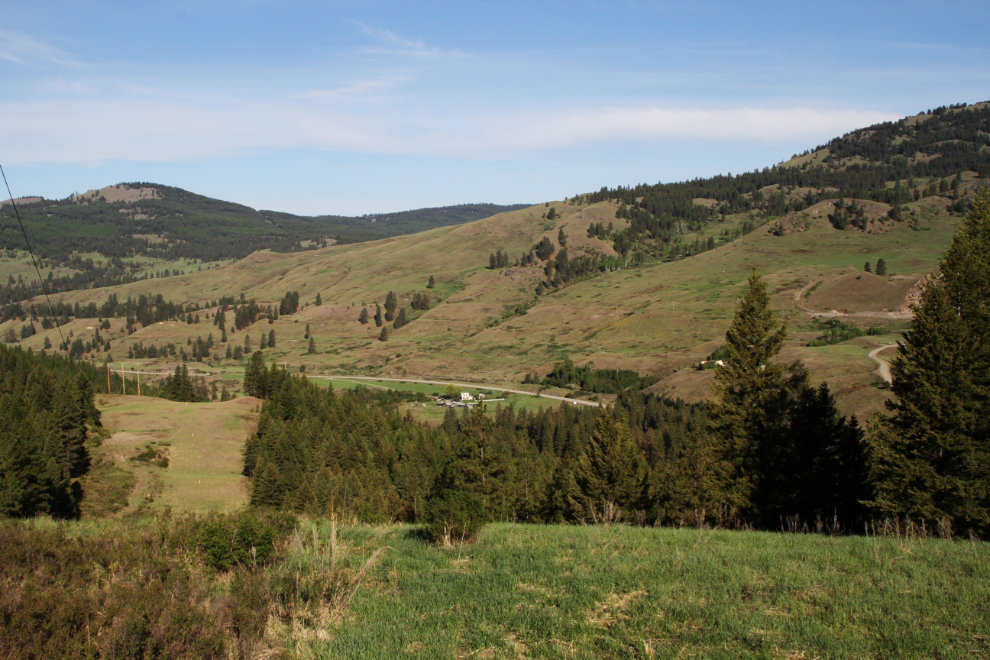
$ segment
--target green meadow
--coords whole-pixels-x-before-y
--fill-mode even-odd
[[[990,655],[990,614],[986,602],[990,557],[984,543],[942,540],[916,530],[892,529],[858,537],[761,532],[629,527],[533,526],[502,523],[486,527],[475,543],[442,548],[424,542],[412,526],[346,527],[340,541],[352,565],[362,565],[373,552],[383,550],[351,601],[350,610],[339,618],[325,639],[296,643],[296,651],[307,657],[340,659],[377,657],[480,658],[978,658]],[[327,537],[329,523],[320,522],[318,535]]]

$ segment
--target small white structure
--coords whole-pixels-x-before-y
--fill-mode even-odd
[[[471,394],[467,392],[461,392],[460,397],[462,401],[472,401],[474,400]]]

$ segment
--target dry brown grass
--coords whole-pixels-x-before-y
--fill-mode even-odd
[[[223,403],[186,404],[145,397],[115,395],[100,398],[108,402],[102,408],[104,426],[116,432],[100,448],[118,467],[135,473],[138,484],[130,498],[130,510],[146,505],[153,508],[164,507],[193,512],[233,511],[247,502],[246,478],[241,475],[243,442],[256,425],[259,400],[246,397]],[[149,445],[167,450],[169,461],[167,469],[136,463],[130,459]],[[161,485],[154,489],[156,481]]]
[[[806,302],[807,308],[819,311],[836,310],[849,313],[871,311],[907,311],[907,295],[917,284],[919,278],[915,276],[883,277],[870,273],[862,272],[848,274],[838,279],[823,285],[811,294]],[[863,261],[869,260],[871,255],[864,255]],[[874,266],[876,259],[871,259]]]

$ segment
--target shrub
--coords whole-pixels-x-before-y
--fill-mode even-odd
[[[272,513],[262,519],[252,512],[231,516],[219,516],[208,519],[202,527],[197,540],[197,546],[204,552],[207,565],[214,569],[226,571],[235,565],[252,566],[263,564],[271,557],[277,540],[285,538],[295,527],[295,518],[289,513]]]
[[[425,531],[429,538],[441,544],[448,544],[457,540],[472,540],[488,520],[480,497],[472,493],[446,490],[427,501],[423,518],[425,525]]]

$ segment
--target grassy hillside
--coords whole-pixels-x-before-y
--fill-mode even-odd
[[[148,280],[110,289],[59,294],[59,301],[102,304],[111,291],[121,297],[160,293],[176,301],[207,303],[223,295],[240,294],[275,306],[286,291],[299,291],[303,308],[296,314],[229,334],[232,345],[243,345],[245,331],[257,347],[261,332],[275,331],[278,340],[267,356],[296,370],[304,365],[309,373],[425,377],[504,385],[519,383],[530,370],[542,374],[563,357],[602,368],[628,368],[665,375],[659,386],[691,398],[704,397],[709,373],[692,368],[720,344],[750,268],[759,268],[775,291],[774,303],[792,331],[783,358],[806,360],[816,379],[829,379],[846,412],[873,409],[885,394],[875,387],[874,363],[865,356],[872,345],[891,341],[889,335],[815,349],[804,346],[822,332],[812,314],[829,308],[876,315],[847,318],[851,323],[897,331],[907,326],[905,315],[890,311],[893,300],[931,270],[950,239],[957,220],[927,200],[905,206],[935,213],[916,231],[905,223],[887,223],[885,232],[839,231],[826,222],[810,222],[802,230],[775,236],[772,224],[699,255],[672,261],[649,260],[642,266],[604,274],[537,297],[534,289],[545,273],[536,266],[488,270],[488,255],[496,249],[519,255],[545,235],[555,237],[563,227],[571,254],[583,248],[609,253],[609,244],[586,236],[590,223],[614,220],[615,202],[589,204],[554,202],[561,216],[552,222],[541,217],[546,207],[539,206],[456,227],[438,229],[404,237],[293,254],[260,252],[228,266],[160,281]],[[127,336],[123,319],[111,320],[112,355],[119,362],[134,343],[184,345],[189,338],[221,335],[207,318],[197,326],[175,321],[147,326]],[[406,305],[414,293],[430,293],[435,305],[382,343],[375,325],[357,323],[362,304],[373,313],[391,289]],[[890,276],[872,287],[863,287],[863,262],[884,257]],[[72,320],[64,332],[84,337],[92,334],[93,320]],[[22,342],[39,350],[46,336],[59,343],[53,329]],[[143,369],[169,369],[175,364],[156,360],[132,361]],[[714,228],[713,235],[744,222],[749,216],[736,215]],[[224,360],[205,371],[224,368],[236,379],[236,363]],[[308,323],[318,351],[310,356],[304,335]],[[23,325],[17,319],[0,326],[0,332]],[[436,289],[425,288],[430,274],[436,278]],[[819,210],[813,207],[804,212],[812,219]],[[530,306],[515,316],[516,305]],[[313,305],[318,292],[324,304]]]
[[[262,332],[276,331],[276,347],[265,350],[269,360],[320,375],[414,376],[500,386],[520,383],[529,372],[542,376],[563,358],[601,368],[630,369],[662,376],[654,389],[690,399],[705,398],[711,373],[694,368],[719,346],[751,268],[759,269],[773,290],[775,306],[791,332],[782,358],[804,360],[816,381],[828,380],[844,413],[867,414],[887,397],[868,351],[895,340],[910,321],[909,305],[921,279],[931,271],[951,237],[973,189],[988,182],[982,164],[990,152],[978,139],[990,109],[981,105],[953,108],[853,133],[765,172],[581,195],[411,235],[292,253],[258,252],[233,263],[207,271],[57,295],[58,302],[101,305],[112,292],[121,300],[142,294],[205,307],[200,325],[168,320],[125,334],[123,318],[111,320],[111,355],[119,362],[136,343],[181,345],[219,331],[211,325],[212,302],[223,296],[241,296],[275,307],[287,291],[299,291],[301,309],[270,324],[263,321],[228,337],[230,345],[243,346],[245,332],[257,349]],[[372,315],[392,290],[412,322],[379,342],[380,328],[357,321],[363,307]],[[834,345],[811,348],[806,344],[823,334],[822,314],[878,333]],[[583,257],[600,259],[603,267],[562,284],[549,268],[560,253],[559,234],[563,233],[571,263]],[[222,343],[201,370],[237,378],[241,365],[226,358]],[[545,237],[555,250],[550,260],[528,265],[526,255]],[[84,338],[92,335],[93,319],[74,319],[64,331]],[[59,345],[53,329],[23,340],[37,351],[46,339]],[[176,362],[160,359],[132,361],[143,369],[171,369]],[[864,274],[864,264],[884,259],[887,275]],[[26,320],[17,317],[0,325],[0,333],[20,332]],[[499,251],[508,254],[510,267],[489,268],[491,255]],[[429,295],[429,311],[411,311],[413,295]],[[308,353],[307,324],[315,343],[315,353]],[[946,175],[954,166],[975,166]],[[426,288],[432,275],[437,287]]]

